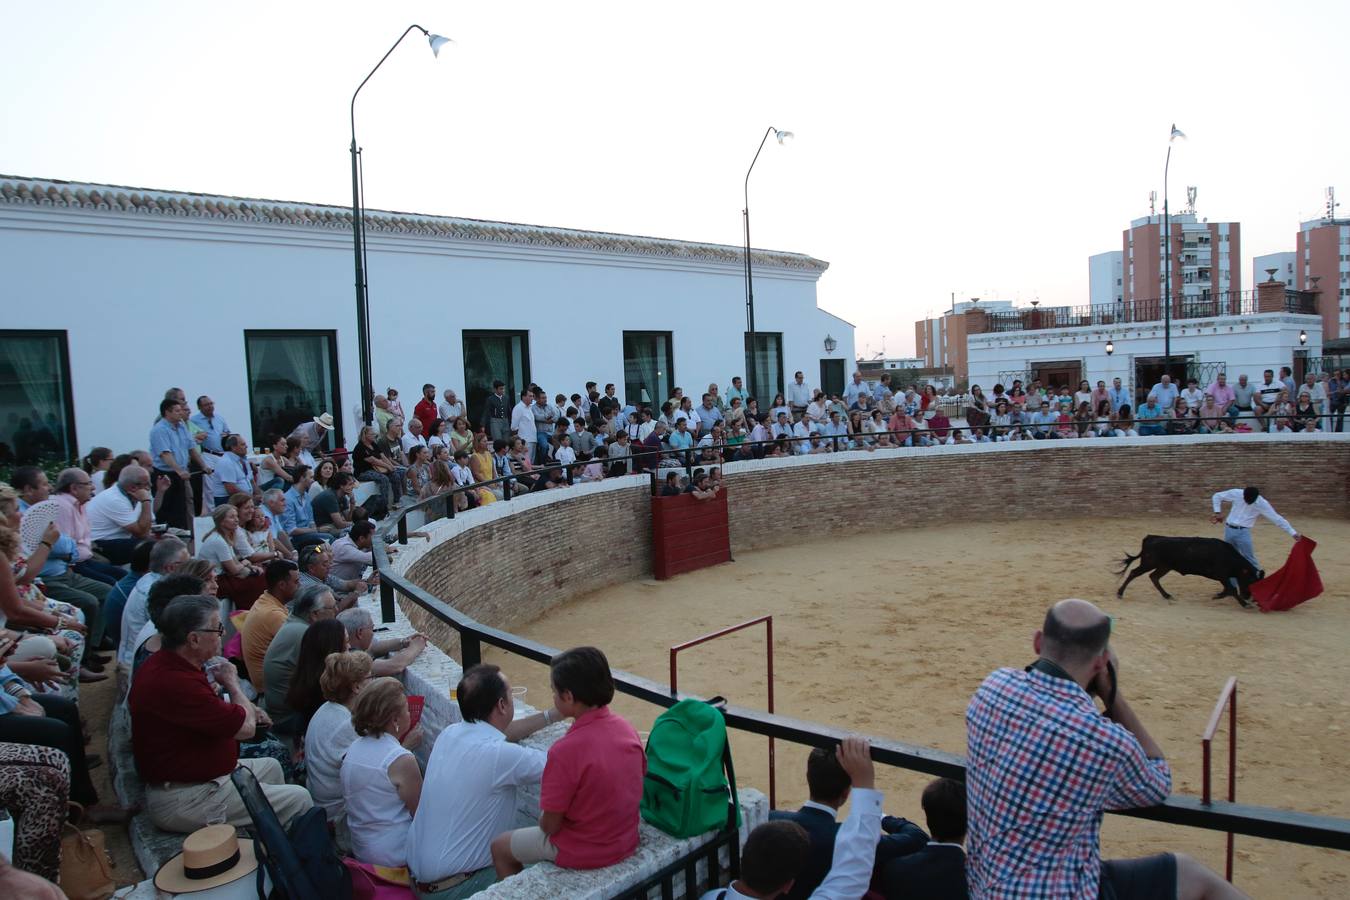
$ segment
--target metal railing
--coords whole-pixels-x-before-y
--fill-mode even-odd
[[[1107,812],[1153,821],[1322,848],[1350,850],[1350,820],[1298,811],[1174,794],[1157,806]],[[455,632],[460,642],[462,667],[467,668],[480,662],[484,643],[529,661],[547,665],[560,650],[479,622],[390,568],[385,545],[377,534],[373,550],[379,574],[384,620],[393,621],[395,594],[400,595]],[[852,731],[728,704],[724,711],[726,727],[808,747],[831,748]],[[966,761],[959,755],[886,738],[869,736],[872,758],[876,763],[930,775],[965,780]],[[687,696],[666,685],[616,668],[612,672],[617,692],[665,709]],[[400,521],[413,506],[395,512]]]
[[[723,870],[720,861],[720,851],[725,847],[729,856],[728,881],[739,876],[739,862],[740,852],[739,831],[721,830],[699,847],[658,871],[640,883],[617,894],[613,900],[648,900],[652,891],[659,888],[662,900],[673,900],[676,877],[682,875],[684,882],[684,897],[688,900],[697,900],[706,889],[713,889],[721,885],[720,875]],[[697,869],[701,862],[706,862],[706,872],[701,887]]]
[[[1212,776],[1211,763],[1211,746],[1218,729],[1226,705],[1229,714],[1227,800],[1234,803],[1236,791],[1236,770],[1238,725],[1237,712],[1237,676],[1230,676],[1221,691],[1211,716],[1202,735],[1202,800],[1207,803],[1212,802],[1211,789]],[[1226,838],[1226,849],[1225,878],[1231,883],[1233,879],[1234,835],[1230,831]]]
[[[569,463],[552,463],[466,485],[458,485],[398,509],[393,516],[398,542],[405,545],[408,540],[407,514],[420,510],[431,521],[456,516],[454,496],[494,488],[501,489],[503,502],[533,489],[522,490],[519,485],[550,472],[561,472],[567,486],[576,483],[576,471],[598,463],[608,479],[613,466],[624,465],[626,470],[620,477],[643,474],[649,478],[653,496],[659,492],[659,472],[682,467],[690,478],[695,468],[720,465],[742,459],[745,450],[755,459],[764,459],[774,447],[785,440],[794,449],[800,442],[820,442],[811,452],[838,452],[851,450],[900,449],[906,439],[918,436],[926,440],[934,436],[944,440],[952,432],[980,433],[992,440],[1012,431],[1025,440],[1041,429],[1055,434],[1063,427],[1095,429],[1095,415],[1092,424],[1075,421],[1066,425],[1022,421],[1005,425],[991,423],[979,426],[948,424],[935,429],[931,427],[873,432],[852,432],[814,437],[787,435],[765,441],[747,441],[678,448],[651,449],[641,444],[630,444],[630,455],[613,460],[601,456]],[[1193,416],[1184,421],[1191,423],[1188,429],[1177,430],[1170,423],[1179,421],[1168,417],[1140,422],[1137,416],[1128,427],[1161,426],[1171,435],[1196,433],[1204,423],[1264,422],[1296,418],[1292,416],[1258,415],[1243,411],[1236,414],[1208,417]],[[702,460],[705,451],[714,451],[718,459]],[[662,460],[676,460],[677,466],[661,465]],[[893,442],[886,446],[879,443],[882,437]],[[733,451],[736,455],[725,459],[726,451]]]
[[[986,313],[988,324],[985,332],[1005,332],[1091,326],[1095,327],[1119,324],[1159,322],[1164,319],[1164,302],[1160,297],[1122,302],[1041,309],[1035,308]],[[1271,311],[1316,315],[1316,293],[1286,289],[1282,305],[1278,310],[1263,309],[1257,291],[1227,292],[1197,296],[1173,296],[1171,319],[1182,320],[1232,315],[1246,315]]]

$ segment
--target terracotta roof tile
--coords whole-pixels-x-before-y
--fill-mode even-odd
[[[341,230],[351,230],[351,210],[341,207],[69,182],[0,175],[0,203],[66,207],[149,215],[182,216]],[[739,247],[619,234],[375,210],[366,212],[367,233],[412,234],[468,241],[484,241],[713,262],[741,262],[744,253]],[[756,249],[753,254],[756,265],[823,272],[829,263],[801,254]]]

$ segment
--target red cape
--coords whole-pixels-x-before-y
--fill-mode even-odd
[[[1250,586],[1251,593],[1263,612],[1287,610],[1322,593],[1323,585],[1311,555],[1318,544],[1307,537],[1301,537],[1295,543],[1284,566]]]

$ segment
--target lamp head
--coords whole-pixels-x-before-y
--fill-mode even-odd
[[[1185,140],[1187,137],[1184,132],[1177,128],[1175,124],[1173,124],[1171,130],[1169,138],[1169,142],[1179,139]]]
[[[446,44],[453,43],[452,39],[433,33],[429,33],[427,37],[429,44],[434,56],[438,57],[440,51]]]
[[[778,143],[782,145],[791,140],[795,137],[794,133],[790,131],[780,130],[775,129],[775,136]]]
[[[1301,330],[1299,337],[1299,341],[1301,345],[1306,345],[1308,338],[1306,330]]]
[[[1105,351],[1108,356],[1112,355],[1114,351],[1114,344],[1112,340],[1108,340],[1105,346]]]

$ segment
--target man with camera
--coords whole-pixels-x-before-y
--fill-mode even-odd
[[[1100,827],[1103,811],[1156,805],[1166,799],[1171,789],[1171,773],[1163,753],[1128,703],[1117,681],[1118,661],[1109,646],[1112,620],[1091,602],[1068,598],[1051,607],[1032,641],[1038,659],[1025,669],[1001,668],[992,673],[977,690],[967,709],[968,758],[967,785],[969,828],[967,879],[971,898],[1015,896],[1096,896],[1107,898],[1239,898],[1245,896],[1195,860],[1180,854],[1164,853],[1137,859],[1101,860]],[[1106,709],[1099,713],[1092,698],[1101,698]]]

